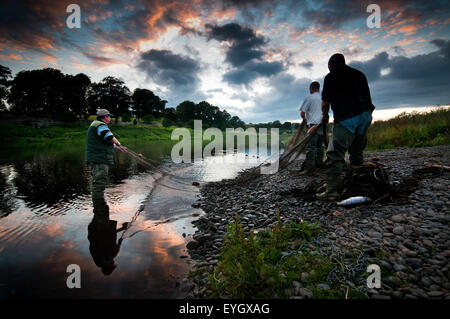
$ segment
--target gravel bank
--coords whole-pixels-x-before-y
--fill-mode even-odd
[[[360,287],[369,298],[443,298],[450,299],[450,233],[449,229],[450,215],[449,201],[450,197],[450,173],[446,172],[438,177],[429,177],[421,179],[417,190],[409,195],[407,203],[399,204],[371,204],[348,209],[337,206],[335,202],[306,201],[301,198],[288,195],[291,190],[304,187],[313,180],[322,180],[326,177],[323,171],[314,176],[299,176],[300,162],[274,175],[264,175],[245,185],[237,185],[231,180],[204,184],[201,189],[201,197],[193,206],[201,208],[206,214],[194,222],[198,229],[188,247],[191,257],[197,262],[195,268],[204,271],[203,279],[195,281],[194,288],[188,297],[205,297],[206,272],[211,272],[218,260],[218,256],[228,224],[235,221],[235,213],[239,214],[245,230],[271,228],[276,220],[276,208],[280,210],[280,217],[283,223],[302,220],[309,222],[318,222],[325,231],[324,240],[331,243],[332,249],[345,251],[350,248],[362,249],[366,254],[368,263],[381,265],[383,272],[390,275],[382,277],[382,287],[378,289],[369,289],[360,284]],[[414,169],[421,168],[428,162],[450,166],[450,145],[415,149],[401,148],[379,152],[365,152],[366,161],[376,157],[385,166],[391,182],[396,183],[405,178],[410,177]],[[300,289],[292,289],[292,298],[312,297],[307,288],[296,287]]]

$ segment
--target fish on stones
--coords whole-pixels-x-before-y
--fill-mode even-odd
[[[337,205],[342,206],[350,206],[363,204],[372,202],[372,200],[370,197],[360,196],[354,196],[356,197],[351,197],[337,203]]]

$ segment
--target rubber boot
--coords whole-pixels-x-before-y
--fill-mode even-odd
[[[93,209],[94,217],[93,221],[98,222],[104,223],[108,221],[109,219],[109,207],[106,203],[104,199],[105,198],[94,198],[93,201],[94,211]]]
[[[316,167],[314,161],[309,160],[305,160],[304,162],[305,170],[304,170],[298,174],[300,175],[313,175]]]
[[[329,176],[327,174],[327,187],[325,192],[316,194],[316,197],[321,200],[330,200],[330,201],[338,199],[339,195],[338,191],[338,187],[340,182],[340,176],[333,175]]]

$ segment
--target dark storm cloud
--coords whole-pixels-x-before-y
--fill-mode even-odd
[[[51,5],[45,1],[19,1],[7,0],[2,2],[0,9],[0,39],[20,48],[35,50],[45,54],[48,49],[55,45],[55,37],[53,33],[52,27],[62,24],[65,17],[63,14],[55,15],[55,11],[58,7],[64,11],[60,11],[65,13],[65,7],[61,6],[62,2]],[[41,10],[36,10],[36,8],[41,8]]]
[[[243,84],[247,84],[251,82],[255,79],[262,76],[265,77],[269,77],[278,73],[283,70],[283,65],[279,62],[247,62],[243,67],[235,69],[229,72],[224,75],[224,80],[230,83],[239,85]]]
[[[330,2],[328,1],[314,2],[314,7],[308,1],[302,1],[302,6],[301,13],[305,20],[311,22],[323,30],[332,30],[337,29],[347,22],[357,19],[366,19],[371,13],[366,12],[367,7],[371,2],[364,1],[344,0]],[[448,0],[435,1],[409,0],[400,0],[396,1],[386,0],[379,0],[374,3],[380,6],[382,18],[382,24],[384,28],[398,23],[412,21],[417,21],[441,15],[445,18],[448,14],[449,10],[441,10],[448,7]],[[388,15],[388,10],[394,11],[393,14]]]
[[[269,79],[270,91],[255,98],[254,102],[257,108],[252,115],[252,122],[267,122],[269,118],[272,122],[277,119],[282,122],[290,120],[300,119],[298,110],[304,98],[306,98],[309,94],[309,86],[312,80],[304,78],[298,79],[285,72],[281,72]],[[245,118],[244,118],[244,120],[250,120]]]
[[[301,63],[299,65],[307,69],[311,69],[313,65],[313,62],[312,61],[309,61]]]
[[[220,42],[228,42],[230,45],[226,53],[226,61],[236,67],[240,66],[253,59],[261,59],[264,53],[260,48],[267,42],[262,36],[257,36],[253,30],[247,27],[243,27],[236,23],[230,23],[223,26],[212,25],[208,24],[205,26],[207,33],[209,39],[214,39]]]
[[[349,63],[350,66],[355,68],[359,70],[365,74],[369,82],[374,81],[379,79],[381,75],[381,70],[387,67],[388,59],[388,54],[385,52],[381,52],[368,61],[362,62],[357,61]]]
[[[141,70],[145,72],[149,78],[151,78],[160,84],[166,85],[172,88],[177,88],[194,89],[198,84],[198,78],[197,74],[201,70],[198,62],[186,56],[175,54],[168,50],[157,50],[153,49],[141,54],[141,60],[137,66]]]
[[[236,23],[231,23],[221,26],[207,24],[205,27],[208,39],[213,39],[222,42],[227,42],[228,46],[226,52],[226,60],[234,68],[224,75],[224,80],[230,84],[243,85],[247,85],[259,77],[269,77],[282,71],[284,68],[282,62],[268,62],[263,60],[265,53],[263,46],[267,44],[268,40],[261,36],[258,36],[253,29],[242,26]]]
[[[401,55],[405,55],[406,53],[406,51],[400,46],[393,46],[392,49],[397,53],[395,54]]]
[[[368,61],[360,62],[352,62],[348,64],[365,73],[368,79],[370,88],[373,88],[372,97],[376,106],[377,100],[382,107],[405,105],[421,105],[448,104],[450,101],[450,93],[448,90],[448,83],[450,83],[450,40],[435,39],[430,41],[439,49],[430,53],[411,57],[401,56],[390,56],[385,52],[381,52]],[[387,74],[381,76],[381,70],[386,70]]]

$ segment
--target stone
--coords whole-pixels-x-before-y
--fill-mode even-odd
[[[320,283],[322,284],[319,284],[315,287],[319,290],[330,290],[330,286],[327,284],[326,284]]]
[[[395,222],[398,223],[405,222],[406,220],[406,218],[402,215],[395,215],[390,218],[390,219]]]
[[[394,234],[399,235],[403,234],[405,230],[403,226],[396,226],[398,227],[394,227],[392,231]]]
[[[371,296],[371,298],[376,299],[391,299],[391,297],[389,296],[384,295],[380,294],[375,294]]]
[[[403,293],[399,291],[393,291],[391,295],[392,295],[393,298],[400,299],[403,297]]]
[[[432,283],[432,281],[427,277],[422,277],[421,280],[421,282],[424,286],[429,287]]]
[[[192,241],[190,242],[185,246],[189,249],[195,249],[199,247],[201,245],[196,241]]]
[[[308,298],[312,298],[313,297],[313,293],[309,290],[306,288],[301,288],[300,287],[299,292],[302,297]]]
[[[307,279],[308,281],[309,275],[307,273],[303,272],[301,274],[301,282],[306,283]]]
[[[435,298],[444,296],[445,293],[441,291],[432,291],[427,293],[429,297]]]
[[[434,246],[433,242],[427,239],[423,240],[423,245],[428,248],[432,248]]]
[[[380,239],[384,236],[380,233],[375,231],[371,231],[368,233],[369,237],[374,238]]]

